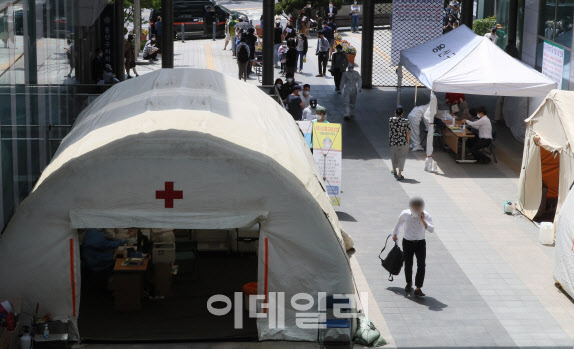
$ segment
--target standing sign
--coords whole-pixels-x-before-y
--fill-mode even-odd
[[[442,35],[443,26],[442,23],[442,16],[444,12],[444,0],[393,0],[393,5],[391,25],[392,30],[391,51],[391,65],[398,65],[400,58],[400,51],[406,49],[410,48],[434,39]]]
[[[320,174],[324,180],[327,187],[326,189],[333,205],[340,206],[341,180],[342,158],[342,129],[341,124],[317,122],[313,124],[313,155],[315,162]]]
[[[562,89],[562,79],[563,75],[564,61],[565,51],[563,47],[545,39],[543,49],[542,74],[548,77],[557,83],[557,89]]]
[[[313,148],[312,143],[312,136],[313,122],[311,121],[296,121],[296,122],[299,127],[299,128],[303,134],[305,140],[309,148]]]

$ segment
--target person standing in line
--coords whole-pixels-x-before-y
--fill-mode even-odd
[[[288,48],[287,49],[287,44],[285,41],[279,46],[278,53],[278,59],[280,63],[280,71],[281,75],[285,75],[286,55]]]
[[[131,79],[130,71],[134,68],[134,73],[138,76],[137,72],[135,70],[135,56],[133,44],[133,35],[129,33],[128,38],[124,40],[124,56],[125,70],[127,74],[127,79]]]
[[[331,17],[334,18],[337,14],[337,9],[334,5],[333,1],[330,1],[327,9],[325,12],[325,18],[327,18],[327,19]],[[320,22],[319,24],[321,24]]]
[[[325,107],[319,106],[316,109],[316,118],[312,120],[313,123],[317,122],[322,123],[329,123],[327,120],[327,110]]]
[[[92,79],[95,84],[103,84],[104,61],[103,56],[103,51],[99,48],[97,48],[94,53],[94,55],[91,62],[91,69]]]
[[[318,31],[318,41],[316,50],[316,54],[318,57],[318,69],[319,73],[316,77],[323,77],[326,73],[327,68],[329,51],[330,47],[329,42],[324,36],[323,31]]]
[[[257,41],[257,37],[255,34],[255,29],[252,27],[247,30],[246,43],[248,44],[250,51],[250,58],[248,66],[248,70],[247,72],[249,77],[253,71],[252,70],[252,66],[255,59],[255,48]]]
[[[487,33],[483,36],[485,37],[495,44],[497,43],[498,37],[496,33],[497,31],[497,27],[495,26],[493,26],[490,33]]]
[[[298,53],[296,48],[296,44],[294,39],[289,39],[287,42],[287,46],[288,48],[286,54],[286,58],[285,71],[286,75],[288,73],[293,74],[296,72],[297,68],[297,59]]]
[[[66,76],[66,77],[71,78],[71,74],[75,66],[75,55],[76,55],[73,37],[73,34],[69,34],[67,38],[67,42],[68,46],[65,48],[69,66],[70,68],[69,72]],[[0,19],[0,24],[2,20],[3,19]],[[128,74],[129,76],[129,72],[128,70]]]
[[[287,97],[292,94],[296,85],[294,78],[294,74],[290,73],[286,75],[286,83],[283,84],[280,90],[280,96],[284,103],[286,103]]]
[[[329,17],[328,20],[327,25],[332,29],[334,34],[336,34],[338,32],[338,28],[335,22],[333,17]]]
[[[297,38],[296,43],[297,56],[299,63],[299,73],[302,73],[303,64],[306,59],[306,57],[308,49],[308,40],[304,33],[300,33]]]
[[[292,23],[291,21],[287,22],[286,26],[283,32],[284,40],[288,40],[290,38],[295,38],[296,34],[295,30]]]
[[[243,79],[246,81],[248,77],[248,67],[250,60],[250,48],[246,41],[246,35],[242,35],[240,41],[240,42],[237,46],[237,53],[238,75],[240,80]]]
[[[410,133],[410,122],[402,116],[404,111],[402,106],[398,105],[395,112],[395,116],[389,119],[389,138],[391,150],[391,156],[392,170],[391,172],[397,180],[404,180],[402,173],[409,149]]]
[[[342,45],[336,45],[336,52],[333,54],[330,72],[331,72],[334,78],[335,84],[335,91],[340,94],[341,92],[340,88],[341,78],[343,74],[346,70],[348,65],[347,55],[342,50]]]
[[[360,7],[358,4],[357,0],[355,0],[352,6],[351,7],[351,26],[352,32],[358,32],[359,30]]]
[[[292,94],[287,97],[287,102],[286,104],[287,110],[292,116],[295,121],[300,121],[302,118],[302,112],[305,107],[304,103],[299,95],[301,91],[301,86],[295,84]]]
[[[310,95],[310,88],[311,88],[309,84],[304,84],[301,98],[305,105],[305,107],[306,109],[309,105],[310,104],[310,100],[314,98]]]
[[[344,118],[347,120],[354,117],[354,112],[357,94],[362,92],[362,78],[358,72],[354,70],[354,63],[348,63],[348,70],[342,74],[341,82],[343,94],[345,105],[346,113]]]
[[[274,29],[274,65],[277,66],[279,62],[278,53],[280,47],[283,41],[283,30],[281,27],[280,21],[276,21]]]
[[[334,34],[332,28],[328,26],[326,21],[323,21],[323,29],[322,29],[324,37],[328,40],[329,44],[329,59],[327,60],[331,61],[332,47],[334,43]]]
[[[158,53],[162,52],[161,51],[161,44],[163,28],[163,24],[162,17],[158,15],[156,23],[155,22],[154,26],[156,30],[156,48],[158,49]]]
[[[422,290],[425,274],[426,264],[426,244],[425,235],[426,231],[433,233],[434,228],[430,214],[424,210],[424,200],[419,197],[413,197],[409,203],[409,208],[401,212],[393,230],[393,241],[397,242],[399,233],[403,233],[402,245],[403,249],[405,262],[404,269],[405,277],[406,281],[405,292],[409,293],[412,289],[412,276],[413,262],[415,255],[417,260],[417,270],[415,278],[415,288],[414,295],[420,297],[426,296]]]
[[[315,119],[316,117],[317,110],[318,106],[319,106],[316,98],[312,97],[311,97],[309,101],[309,106],[306,107],[303,111],[302,119],[306,121],[311,121]]]

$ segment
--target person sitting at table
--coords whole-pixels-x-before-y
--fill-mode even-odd
[[[491,145],[492,139],[492,125],[490,120],[487,115],[487,111],[484,107],[480,107],[476,110],[478,119],[476,121],[472,121],[464,119],[463,121],[466,125],[470,126],[478,131],[478,139],[469,139],[470,151],[474,158],[480,164],[486,164],[490,162],[490,158],[480,151],[483,149]]]
[[[83,241],[80,247],[81,257],[84,266],[90,271],[97,273],[111,270],[115,262],[114,253],[116,248],[129,242],[131,240],[113,240],[106,238],[104,231],[96,229],[87,229],[84,233]],[[130,236],[131,238],[135,237],[134,231],[130,229]]]

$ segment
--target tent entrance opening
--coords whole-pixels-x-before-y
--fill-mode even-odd
[[[542,147],[540,149],[542,177],[542,193],[540,206],[536,215],[533,220],[537,222],[554,222],[558,199],[560,175],[560,155],[556,155]]]
[[[235,292],[242,292],[244,284],[257,281],[257,253],[259,230],[258,225],[252,229],[211,230],[207,229],[79,229],[80,253],[82,266],[81,297],[78,325],[83,340],[118,342],[159,341],[250,340],[257,340],[257,329],[255,319],[250,318],[244,310],[242,328],[235,328],[234,309],[224,316],[217,316],[210,313],[207,306],[208,300],[212,295],[224,295],[233,301]]]

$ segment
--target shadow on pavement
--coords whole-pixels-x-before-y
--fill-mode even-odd
[[[336,211],[337,216],[340,221],[353,222],[357,222],[357,221],[354,217],[347,213],[346,212]]]
[[[397,287],[389,287],[386,289],[398,295],[401,295],[415,303],[425,306],[427,306],[429,310],[434,311],[440,311],[449,306],[441,302],[434,298],[429,296],[421,297],[416,297],[411,293],[406,293],[403,288]]]

